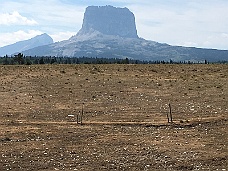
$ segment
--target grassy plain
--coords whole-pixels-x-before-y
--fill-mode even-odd
[[[228,155],[228,123],[227,119],[228,109],[228,65],[203,65],[199,64],[191,65],[94,65],[42,65],[20,66],[0,66],[0,170],[105,170],[197,170],[226,170]],[[173,123],[168,123],[166,117],[169,112],[168,103],[172,105]],[[81,114],[83,109],[83,124],[77,124],[76,116]]]

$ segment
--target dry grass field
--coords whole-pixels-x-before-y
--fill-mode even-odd
[[[0,66],[0,171],[11,170],[42,170],[46,171],[57,170],[127,170],[131,171],[142,170],[162,171],[187,170],[216,170],[223,171],[228,170],[228,120],[228,65],[203,65],[199,64],[193,65],[89,65],[42,65],[20,66]],[[173,123],[167,123],[167,113],[169,113],[169,104],[171,104]],[[82,124],[77,124],[77,115],[81,116],[83,112]]]

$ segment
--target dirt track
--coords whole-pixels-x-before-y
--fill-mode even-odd
[[[228,129],[227,125],[228,103],[228,86],[227,81],[228,65],[36,65],[30,66],[0,66],[0,170],[227,170],[228,146]],[[171,103],[174,123],[167,123],[168,104]],[[82,113],[83,108],[83,124],[77,124],[76,117]]]

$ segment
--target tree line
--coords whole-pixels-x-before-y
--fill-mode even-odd
[[[29,56],[24,56],[21,52],[13,57],[6,56],[2,57],[0,57],[0,64],[5,65],[23,65],[42,64],[112,64],[116,63],[119,64],[126,64],[145,63],[145,61],[134,60],[126,58],[125,59],[111,58],[84,57],[85,56],[81,57],[55,57],[48,56],[50,57],[44,56],[33,56],[35,57]]]
[[[19,54],[10,57],[8,56],[0,57],[0,64],[3,65],[24,65],[43,64],[186,64],[203,63],[207,64],[209,63],[207,60],[199,62],[186,61],[182,61],[176,62],[172,60],[167,61],[161,60],[151,61],[147,61],[135,60],[127,58],[127,57],[123,59],[115,58],[107,58],[87,57],[66,57],[38,56],[33,56],[35,57],[29,56],[25,56],[21,53],[17,53]],[[228,61],[219,61],[215,63],[228,63]]]

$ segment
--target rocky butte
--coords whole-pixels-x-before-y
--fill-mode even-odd
[[[22,53],[29,56],[57,56],[80,57],[84,56],[88,57],[117,58],[128,58],[132,59],[154,61],[152,60],[195,61],[219,61],[228,60],[228,51],[226,50],[206,49],[190,47],[173,46],[143,39],[138,37],[136,27],[134,14],[128,8],[118,8],[110,6],[90,6],[85,9],[84,17],[82,27],[77,34],[68,40],[34,48],[29,50],[23,51]]]
[[[134,15],[129,9],[125,8],[117,8],[110,6],[90,6],[86,8],[86,11],[84,15],[83,24],[81,29],[78,33],[78,35],[82,35],[85,34],[90,33],[95,30],[103,34],[108,35],[114,35],[127,38],[138,38],[135,21],[135,17]]]

